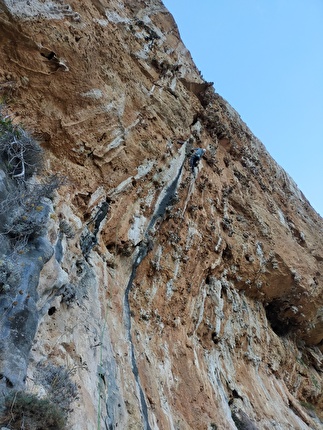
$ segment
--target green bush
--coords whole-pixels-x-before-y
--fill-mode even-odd
[[[7,396],[4,401],[4,409],[0,421],[0,425],[7,426],[12,430],[18,430],[22,429],[29,430],[62,430],[66,428],[66,415],[64,411],[47,398],[40,398],[33,394],[23,391],[18,391]]]

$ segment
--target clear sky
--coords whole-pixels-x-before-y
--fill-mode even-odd
[[[163,0],[164,4],[173,15],[178,26],[182,37],[204,79],[214,82],[215,90],[233,106],[255,135],[261,140],[275,160],[290,174],[315,209],[323,216],[323,0]]]

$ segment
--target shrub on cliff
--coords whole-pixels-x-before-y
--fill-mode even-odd
[[[58,406],[67,414],[71,409],[71,404],[77,397],[78,393],[76,384],[72,381],[71,376],[75,369],[68,369],[63,366],[56,366],[50,363],[39,362],[37,366],[36,380],[46,389],[48,398],[54,402]]]
[[[3,411],[0,418],[0,424],[8,427],[12,430],[18,430],[22,429],[29,430],[65,430],[66,418],[64,411],[47,398],[39,398],[34,394],[23,391],[21,391],[9,394],[4,400],[4,404]]]
[[[48,205],[44,204],[44,199],[52,197],[53,191],[57,189],[61,184],[61,179],[57,176],[52,176],[40,183],[34,183],[22,182],[11,188],[4,199],[0,203],[0,217],[2,224],[0,228],[0,232],[6,234],[13,239],[22,240],[23,238],[28,240],[31,235],[39,235],[43,233],[43,229],[46,225],[49,211]]]
[[[12,178],[20,178],[25,180],[31,177],[36,171],[41,169],[43,160],[42,151],[37,142],[21,127],[13,124],[9,117],[1,115],[1,108],[0,111],[0,155],[5,164],[7,171]]]
[[[71,379],[71,374],[74,371],[61,366],[56,366],[50,363],[39,363],[35,375],[35,381],[43,386],[47,395],[41,398],[36,395],[27,391],[17,391],[9,393],[1,402],[0,425],[7,426],[12,430],[20,429],[31,430],[61,430],[65,429],[68,414],[71,410],[71,404],[76,399],[78,394],[76,385]]]
[[[22,127],[14,125],[9,117],[3,115],[0,106],[0,234],[9,237],[14,248],[23,248],[32,236],[38,236],[42,234],[47,222],[49,211],[49,205],[44,203],[44,198],[52,198],[54,190],[62,184],[62,179],[55,174],[38,183],[32,176],[40,172],[43,166],[43,152],[38,144]]]

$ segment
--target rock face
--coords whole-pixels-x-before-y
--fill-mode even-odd
[[[182,43],[175,22],[160,0],[26,1],[0,1],[0,36],[1,40],[0,91],[13,123],[22,124],[39,142],[46,154],[45,174],[57,173],[67,178],[49,208],[46,233],[29,240],[19,259],[23,267],[34,267],[34,276],[23,276],[24,291],[32,291],[32,306],[25,302],[19,321],[20,336],[12,349],[12,321],[6,319],[9,298],[6,288],[1,288],[2,324],[9,329],[1,331],[1,386],[4,393],[23,388],[41,397],[50,394],[39,369],[45,365],[65,369],[77,386],[78,393],[69,409],[68,427],[74,430],[113,429],[322,429],[323,249],[321,238],[323,222],[289,176],[277,164],[231,106],[216,93],[212,85],[204,81]],[[195,169],[190,166],[195,147],[207,150]],[[13,252],[6,241],[2,258]],[[13,278],[11,293],[22,289]]]

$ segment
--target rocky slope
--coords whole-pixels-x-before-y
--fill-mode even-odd
[[[7,278],[1,289],[1,389],[4,394],[21,389],[45,399],[59,383],[60,405],[68,411],[68,428],[77,430],[110,429],[322,429],[323,248],[321,238],[323,223],[290,177],[281,169],[231,106],[214,91],[213,85],[204,81],[181,41],[176,24],[160,0],[26,1],[2,0],[0,18],[0,91],[13,124],[22,124],[45,150],[45,168],[41,177],[55,173],[67,178],[52,200],[44,199],[40,215],[47,228],[29,237],[23,248],[15,253],[7,231],[2,229],[2,269]],[[16,182],[1,163],[1,192],[10,193]],[[189,163],[197,146],[207,150],[193,173]],[[6,420],[7,428],[18,428]]]

